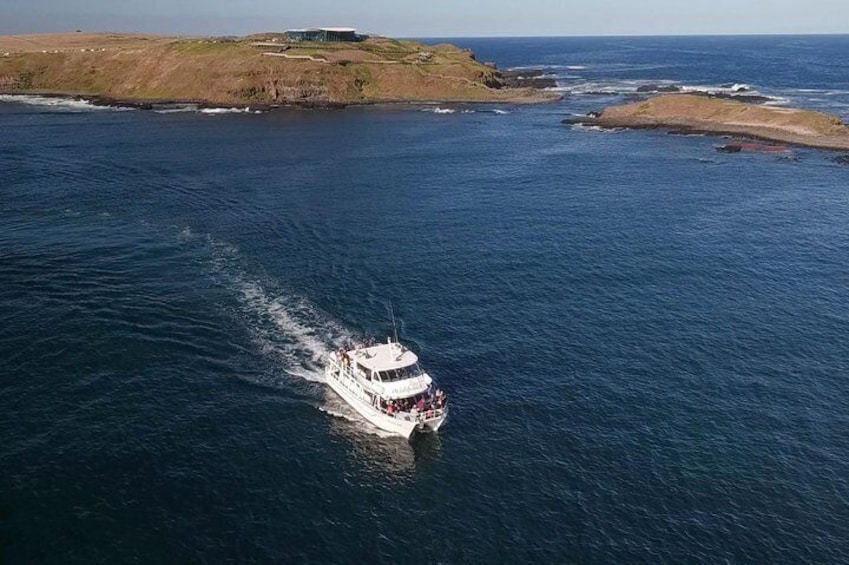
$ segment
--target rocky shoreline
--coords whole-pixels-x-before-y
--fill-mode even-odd
[[[248,104],[236,103],[214,103],[201,99],[147,99],[139,100],[124,98],[115,98],[103,95],[62,92],[28,91],[10,91],[0,90],[0,96],[25,97],[29,96],[81,102],[97,107],[157,111],[190,107],[199,110],[217,110],[226,109],[241,110],[252,113],[259,113],[285,109],[322,110],[342,110],[353,107],[374,106],[402,106],[459,105],[465,106],[538,104],[556,102],[559,98],[552,97],[530,100],[526,97],[514,99],[502,99],[493,101],[481,100],[435,100],[423,101],[402,99],[347,102],[340,102],[324,100],[298,100],[281,103],[252,103]]]

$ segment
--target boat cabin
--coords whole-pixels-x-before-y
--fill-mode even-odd
[[[391,342],[353,350],[347,352],[357,372],[374,383],[377,390],[387,397],[397,397],[419,393],[427,389],[432,380],[418,365],[418,357],[411,351],[399,343]]]
[[[348,352],[360,370],[370,378],[385,382],[389,382],[417,376],[422,373],[417,364],[418,357],[411,351],[399,343],[392,342],[354,350]]]

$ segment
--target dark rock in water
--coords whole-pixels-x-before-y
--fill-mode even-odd
[[[717,98],[734,100],[747,103],[760,104],[772,101],[773,99],[769,97],[760,95],[742,95],[723,93],[714,93],[713,97]]]
[[[772,101],[773,99],[766,96],[750,94],[737,94],[725,92],[694,91],[690,94],[712,98],[723,99],[755,104],[760,104]]]
[[[834,158],[834,161],[839,164],[844,165],[849,165],[849,154],[842,154],[844,155],[839,155]]]
[[[506,79],[517,78],[533,78],[540,77],[545,74],[545,71],[541,69],[514,69],[512,70],[504,70],[500,71],[501,76]]]
[[[737,153],[742,150],[742,146],[740,144],[736,144],[732,143],[733,144],[727,144],[720,146],[715,147],[716,151],[723,153]]]
[[[525,69],[516,71],[502,71],[499,73],[501,77],[501,82],[506,86],[512,88],[553,88],[557,85],[557,81],[552,78],[544,76],[546,71],[538,69]]]
[[[84,100],[95,106],[127,108],[142,110],[152,110],[154,107],[154,103],[129,100],[116,99],[106,96],[95,95],[91,96],[81,96],[75,97],[75,100]]]
[[[781,144],[774,144],[758,142],[751,142],[741,141],[726,144],[715,148],[718,152],[729,153],[736,153],[744,150],[762,153],[789,153],[789,146]]]
[[[637,93],[667,93],[680,92],[681,88],[675,85],[666,85],[660,86],[656,84],[646,84],[641,86],[637,88]]]
[[[561,123],[566,125],[589,124],[595,124],[597,119],[601,116],[602,113],[598,111],[592,111],[584,115],[573,115],[569,117],[562,119]]]
[[[499,73],[504,85],[508,87],[512,87],[516,88],[527,87],[543,89],[544,88],[552,88],[557,86],[556,81],[552,78],[544,76],[546,71],[539,69],[522,69],[520,70],[506,70]]]
[[[300,102],[296,105],[306,109],[325,110],[339,110],[344,109],[348,106],[343,103],[332,101],[320,100],[322,101],[308,101]]]
[[[505,80],[506,85],[509,87],[527,87],[543,89],[544,88],[552,88],[557,86],[557,82],[553,79],[549,78],[520,78],[518,79],[513,79]]]

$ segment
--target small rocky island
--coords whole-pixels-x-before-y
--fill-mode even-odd
[[[382,37],[357,37],[352,41],[306,39],[281,33],[269,33],[243,37],[172,37],[132,34],[80,33],[0,36],[0,94],[55,94],[81,96],[99,102],[142,106],[157,103],[195,103],[209,105],[268,107],[283,105],[323,107],[394,102],[449,102],[536,103],[559,99],[559,95],[536,88],[514,87],[493,65],[479,63],[471,51],[447,44],[431,45]]]
[[[666,128],[681,133],[704,133],[720,135],[730,135],[779,142],[794,145],[834,150],[849,150],[849,127],[837,116],[815,111],[757,105],[733,100],[687,94],[665,94],[646,100],[607,108],[602,112],[563,121],[607,128],[633,128],[637,129]]]

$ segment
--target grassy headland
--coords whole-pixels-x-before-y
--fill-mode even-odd
[[[556,94],[525,88],[506,88],[496,69],[476,61],[472,52],[449,45],[429,46],[416,42],[377,37],[358,43],[285,43],[279,34],[266,34],[241,38],[199,38],[114,34],[72,33],[0,37],[0,93],[55,93],[92,96],[131,102],[197,102],[215,105],[338,105],[392,102],[497,102],[524,103],[545,102],[556,98]]]
[[[644,101],[607,108],[600,115],[581,118],[577,122],[611,128],[669,128],[694,133],[727,134],[762,139],[796,145],[838,150],[849,150],[849,128],[838,116],[808,110],[762,106],[730,100],[685,94],[667,94]]]

